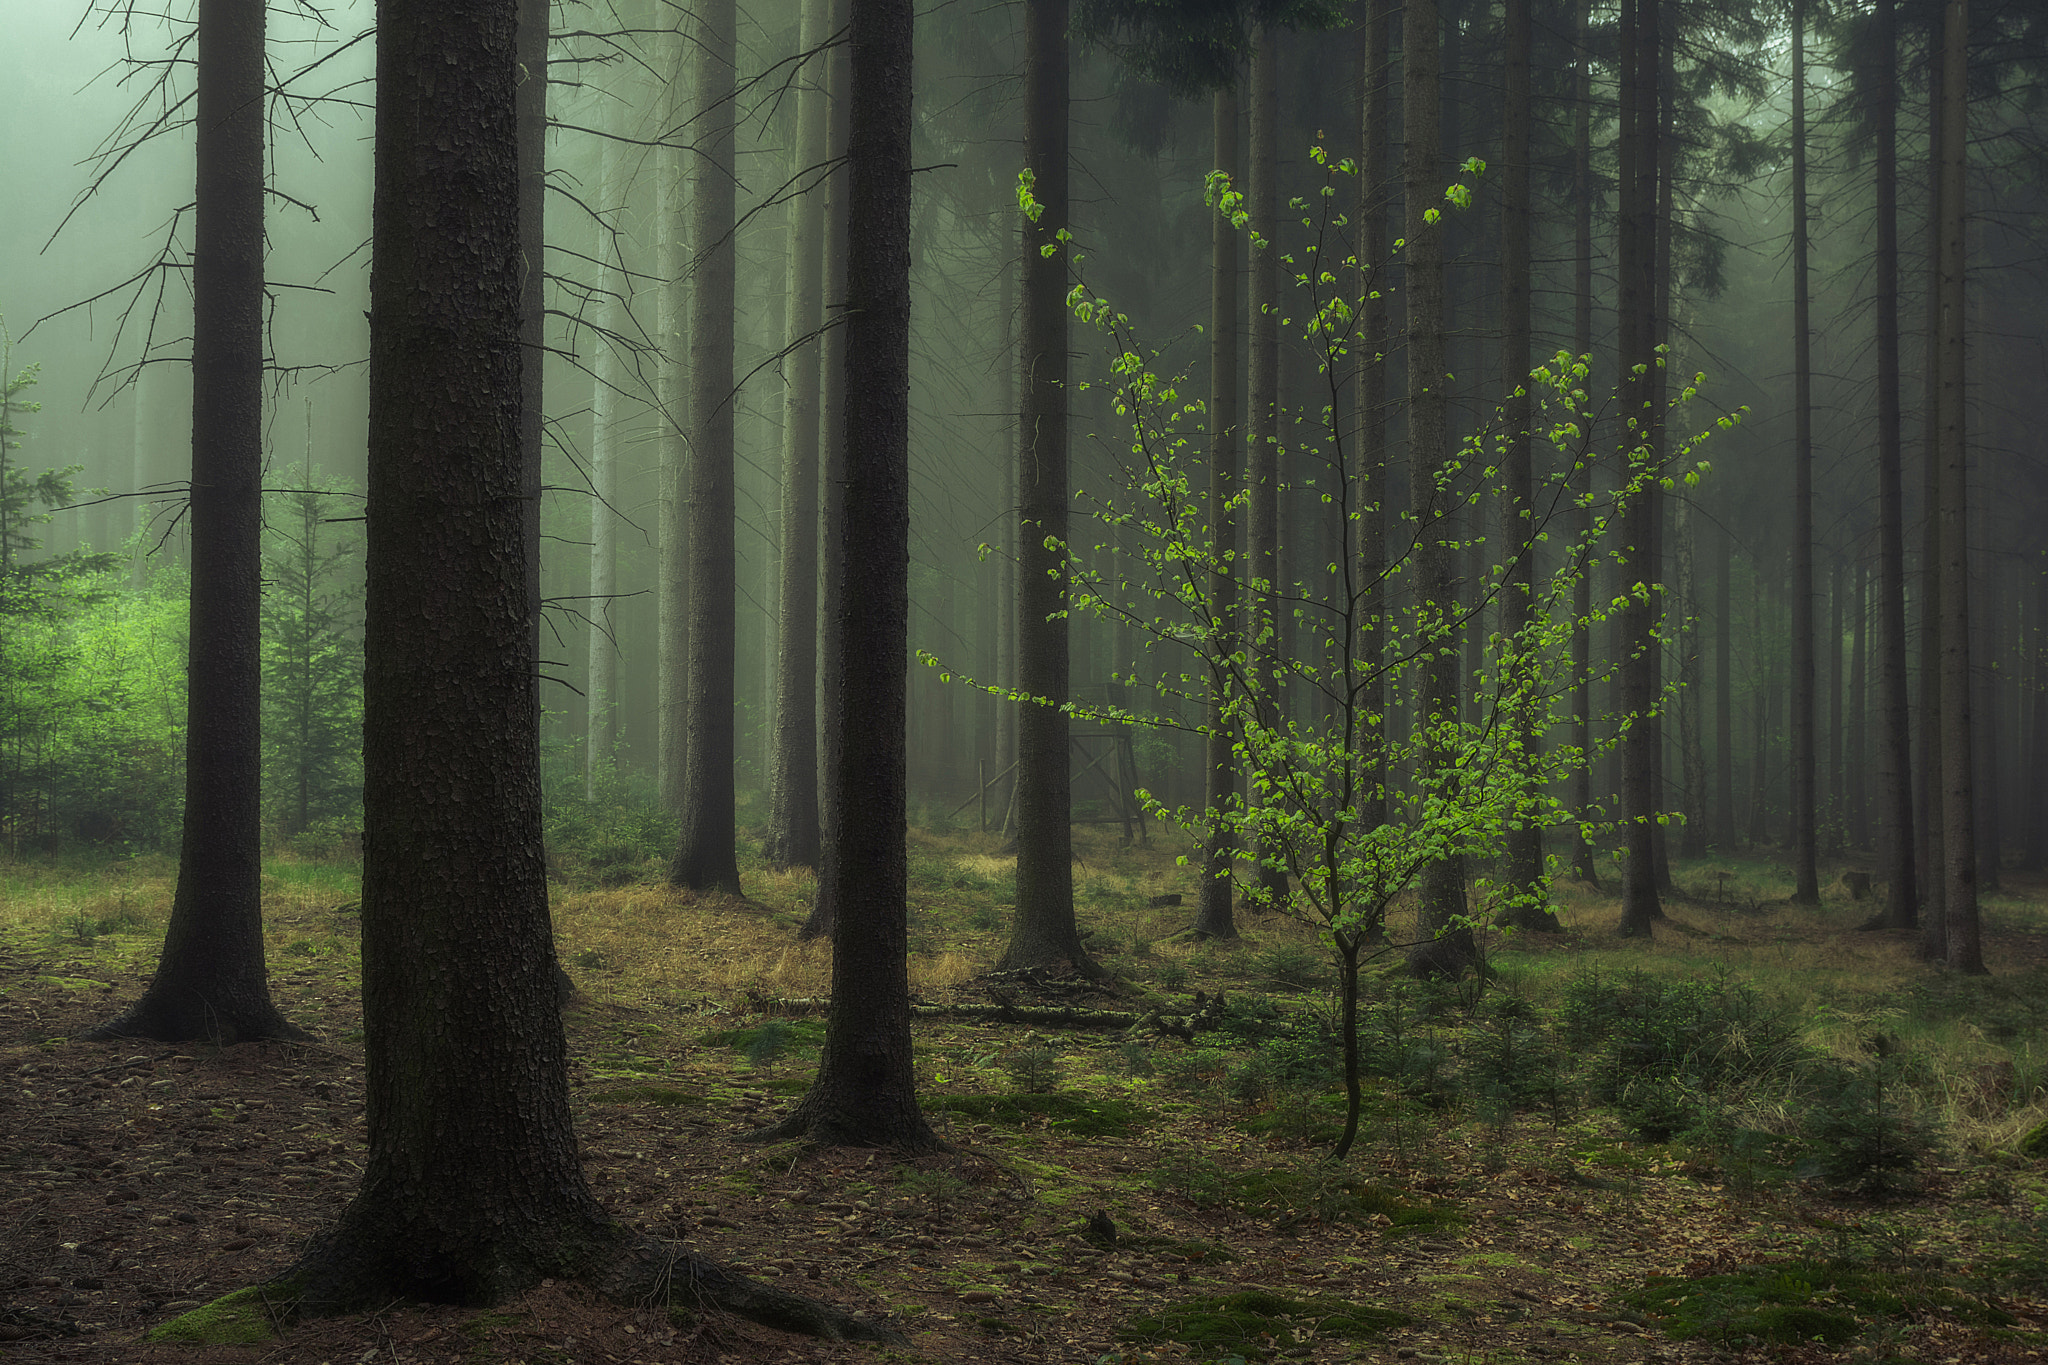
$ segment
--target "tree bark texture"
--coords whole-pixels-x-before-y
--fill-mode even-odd
[[[848,32],[851,59],[844,430],[846,489],[840,608],[842,636],[861,645],[841,653],[838,712],[838,828],[828,874],[835,880],[831,1011],[817,1078],[794,1114],[764,1134],[784,1138],[802,1133],[829,1143],[915,1149],[939,1146],[918,1109],[911,1043],[907,966],[906,701],[908,678],[910,541],[910,274],[912,7],[910,0],[857,0]]]
[[[684,219],[684,150],[666,145],[656,152],[657,331],[660,348],[656,391],[659,413],[656,689],[657,791],[662,810],[680,813],[687,756],[688,565],[687,512],[689,397],[685,360],[689,332],[687,267],[688,255]],[[686,60],[685,18],[678,12],[664,38],[665,112],[662,122],[666,137],[676,138],[688,115],[683,91]]]
[[[193,269],[193,423],[189,516],[193,549],[190,584],[185,804],[176,890],[162,953],[148,988],[133,1006],[85,1036],[234,1042],[307,1036],[280,1015],[269,997],[261,921],[261,633],[264,298],[265,7],[261,0],[201,0],[197,31],[196,179]]]
[[[1422,662],[1417,694],[1418,728],[1454,725],[1459,720],[1460,668],[1455,581],[1455,496],[1449,480],[1448,376],[1445,359],[1443,230],[1429,215],[1445,201],[1441,143],[1438,10],[1436,0],[1408,0],[1403,19],[1405,259],[1409,356],[1408,373],[1409,503],[1416,527],[1416,618]],[[1450,854],[1430,861],[1421,868],[1416,942],[1408,955],[1409,968],[1419,975],[1457,976],[1477,962],[1467,915],[1464,859]],[[1426,738],[1421,764],[1439,774],[1451,759],[1440,741]]]
[[[734,0],[708,0],[697,8],[696,41],[692,49],[695,163],[690,198],[692,248],[691,429],[687,514],[690,585],[686,697],[687,733],[679,843],[669,876],[676,887],[739,895],[735,787],[735,667],[737,658],[734,416],[737,403],[733,330],[736,271],[736,13]]]
[[[1393,614],[1388,592],[1387,506],[1389,490],[1388,389],[1389,312],[1385,294],[1390,290],[1391,234],[1389,225],[1393,187],[1390,75],[1393,12],[1390,0],[1367,0],[1361,59],[1361,155],[1358,204],[1361,312],[1356,400],[1357,456],[1355,507],[1359,629],[1357,674],[1352,681],[1351,707],[1364,720],[1353,729],[1366,760],[1357,808],[1358,827],[1369,831],[1388,820],[1385,660],[1388,622]],[[1381,926],[1372,925],[1367,936],[1377,937]]]
[[[1211,581],[1210,616],[1215,635],[1208,652],[1211,659],[1226,660],[1236,652],[1238,637],[1238,538],[1233,500],[1237,495],[1242,431],[1239,420],[1239,318],[1240,234],[1219,210],[1211,215],[1210,367],[1208,454],[1210,548],[1220,568]],[[1200,936],[1237,939],[1233,912],[1234,868],[1238,845],[1225,821],[1215,819],[1205,842],[1203,879],[1198,894],[1195,928]],[[1232,723],[1225,706],[1226,690],[1236,685],[1227,667],[1214,668],[1205,750],[1206,808],[1220,816],[1230,809],[1239,792]],[[1230,176],[1234,188],[1239,173],[1238,100],[1234,88],[1214,94],[1212,113],[1215,168]]]
[[[1070,223],[1068,0],[1026,0],[1025,165],[1032,171],[1040,217],[1024,226],[1021,358],[1024,369],[1020,416],[1018,650],[1019,689],[1025,696],[1018,718],[1016,910],[1001,969],[1068,962],[1089,976],[1103,973],[1081,943],[1073,907],[1069,726],[1062,707],[1070,697],[1064,561],[1068,539],[1068,260],[1057,234]]]
[[[627,367],[620,363],[617,340],[626,322],[625,295],[630,277],[623,256],[625,234],[618,227],[625,192],[622,143],[607,136],[600,151],[596,255],[598,262],[597,326],[592,337],[592,431],[589,451],[590,523],[587,657],[585,783],[586,799],[594,800],[613,763],[617,738],[619,640],[614,602],[617,596],[618,549],[616,535],[622,392]]]
[[[1593,207],[1596,193],[1593,180],[1591,120],[1593,55],[1590,28],[1591,0],[1576,0],[1574,19],[1576,56],[1573,144],[1573,351],[1591,367],[1593,359]],[[1593,817],[1592,674],[1592,637],[1593,557],[1589,549],[1574,590],[1573,609],[1577,625],[1572,639],[1573,687],[1571,734],[1581,760],[1571,774],[1569,805],[1577,820],[1572,832],[1574,876],[1591,885],[1598,885],[1595,850],[1583,830]],[[1574,545],[1587,547],[1591,535],[1594,462],[1589,453],[1597,448],[1591,430],[1587,434],[1588,457],[1579,459],[1572,473],[1571,490],[1575,502],[1571,528]]]
[[[1812,383],[1805,65],[1806,0],[1794,0],[1792,11],[1792,257],[1795,438],[1793,451],[1791,702],[1790,722],[1792,746],[1791,805],[1795,904],[1817,905],[1820,899],[1817,866],[1817,807],[1815,622],[1814,617]]]

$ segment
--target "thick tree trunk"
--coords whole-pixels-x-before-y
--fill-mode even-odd
[[[736,13],[733,0],[707,0],[697,8],[696,41],[692,47],[695,171],[690,192],[691,236],[697,259],[692,274],[691,378],[692,390],[687,525],[690,583],[686,715],[687,742],[678,848],[669,873],[672,885],[739,895],[735,787],[735,729],[736,597],[734,417],[737,401],[734,366],[735,249]]]
[[[1655,121],[1655,38],[1659,0],[1621,0],[1621,56],[1620,201],[1618,253],[1622,441],[1627,479],[1646,486],[1655,475],[1647,463],[1654,458],[1655,160],[1650,141]],[[1627,604],[1619,615],[1624,648],[1620,664],[1624,733],[1621,744],[1621,792],[1627,851],[1623,872],[1621,934],[1645,937],[1661,914],[1655,871],[1657,733],[1650,713],[1656,702],[1655,606],[1650,590],[1656,574],[1653,560],[1654,502],[1649,486],[1631,492],[1620,520],[1625,559],[1622,568]]]
[[[1242,432],[1239,421],[1239,317],[1240,233],[1229,219],[1217,210],[1211,217],[1211,277],[1209,435],[1209,517],[1211,549],[1220,570],[1211,577],[1210,624],[1216,635],[1207,652],[1212,660],[1227,660],[1237,651],[1238,575],[1236,515],[1231,501],[1237,496]],[[1239,685],[1225,666],[1212,668],[1212,697],[1207,716],[1205,805],[1214,814],[1204,849],[1204,876],[1198,893],[1195,930],[1201,937],[1238,938],[1232,909],[1237,842],[1221,815],[1229,810],[1238,793],[1238,776],[1233,748],[1234,722],[1225,703],[1228,691]],[[1239,173],[1238,100],[1233,88],[1213,96],[1213,135],[1216,169],[1230,176],[1234,188]]]
[[[818,866],[822,853],[817,784],[819,771],[817,699],[820,349],[818,332],[824,321],[823,288],[826,188],[815,183],[790,208],[783,445],[774,747],[771,770],[769,825],[763,853],[774,866]],[[808,60],[797,96],[797,137],[791,175],[807,180],[820,173],[828,158],[827,52]],[[827,0],[804,0],[798,46],[806,53],[820,49],[830,36]]]
[[[1816,690],[1813,547],[1812,384],[1805,80],[1806,0],[1794,0],[1792,16],[1792,218],[1791,235],[1793,302],[1794,421],[1792,535],[1791,820],[1795,904],[1818,905],[1816,789]]]
[[[1416,650],[1423,655],[1417,689],[1417,723],[1423,750],[1419,760],[1427,780],[1441,782],[1452,755],[1441,741],[1426,732],[1459,723],[1460,664],[1455,633],[1455,517],[1447,417],[1449,377],[1445,359],[1443,231],[1440,222],[1430,221],[1443,197],[1437,0],[1408,0],[1403,16],[1405,273],[1408,320],[1408,378],[1409,500],[1416,526]],[[1420,873],[1416,941],[1407,958],[1410,969],[1419,975],[1456,977],[1477,963],[1476,946],[1468,923],[1464,859],[1449,854],[1426,863]]]
[[[1943,851],[1946,862],[1944,913],[1946,932],[1944,960],[1951,969],[1970,974],[1984,973],[1979,923],[1970,672],[1969,536],[1965,380],[1965,176],[1967,149],[1968,0],[1946,0],[1942,51],[1944,111],[1940,139],[1938,366],[1941,595],[1941,702]]]
[[[179,870],[171,916],[157,969],[142,997],[114,1020],[88,1031],[87,1038],[147,1037],[161,1041],[208,1040],[219,1044],[307,1036],[277,1013],[268,992],[261,913],[261,480],[263,463],[265,7],[261,0],[201,0],[197,29],[197,153],[193,271],[193,424],[189,516],[192,535],[185,799]]]
[[[1068,259],[1057,234],[1070,223],[1068,127],[1068,0],[1026,0],[1025,153],[1041,215],[1024,229],[1022,360],[1025,370],[1021,415],[1019,601],[1019,688],[1030,699],[1020,705],[1018,732],[1016,913],[1001,968],[1065,963],[1090,976],[1105,975],[1081,944],[1073,908],[1069,726],[1062,708],[1069,696],[1064,559],[1068,538]]]

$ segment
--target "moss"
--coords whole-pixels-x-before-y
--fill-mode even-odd
[[[650,1084],[641,1084],[621,1087],[594,1093],[588,1096],[589,1102],[602,1104],[651,1105],[668,1107],[701,1105],[705,1102],[703,1097],[673,1087]]]
[[[2044,1122],[2031,1130],[2020,1140],[2019,1149],[2023,1155],[2039,1160],[2048,1160],[2048,1122]]]
[[[1695,1278],[1652,1277],[1644,1286],[1624,1296],[1624,1302],[1652,1315],[1669,1335],[1679,1339],[1703,1339],[1731,1345],[1754,1343],[1795,1345],[1816,1339],[1839,1346],[1857,1337],[1865,1323],[1883,1319],[1914,1319],[1939,1312],[1982,1327],[2009,1327],[2017,1320],[1996,1305],[1962,1292],[1931,1273],[1903,1268],[1884,1269],[1853,1263],[1794,1260],[1756,1264],[1731,1273]]]
[[[1131,1136],[1132,1130],[1150,1124],[1157,1116],[1151,1111],[1126,1100],[1059,1093],[1015,1093],[995,1095],[937,1095],[925,1097],[925,1107],[930,1111],[954,1113],[973,1119],[1020,1128],[1034,1118],[1045,1120],[1049,1129],[1076,1136],[1121,1138]]]
[[[715,1031],[702,1034],[698,1042],[708,1048],[727,1048],[746,1053],[761,1046],[764,1030],[780,1036],[782,1046],[791,1049],[816,1048],[824,1042],[825,1026],[821,1021],[810,1020],[776,1021],[772,1030],[766,1025],[747,1028]]]
[[[1128,1324],[1117,1334],[1121,1340],[1144,1343],[1175,1341],[1191,1346],[1200,1357],[1256,1354],[1276,1342],[1293,1342],[1296,1331],[1312,1331],[1317,1338],[1359,1340],[1414,1321],[1401,1313],[1322,1296],[1299,1300],[1262,1290],[1250,1290],[1219,1297],[1200,1298],[1168,1306]]]
[[[145,1341],[207,1345],[236,1345],[261,1343],[278,1336],[273,1306],[283,1298],[278,1285],[263,1285],[238,1290],[187,1312],[145,1333]]]

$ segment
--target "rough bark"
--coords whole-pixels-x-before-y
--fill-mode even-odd
[[[1593,357],[1593,213],[1594,197],[1591,124],[1593,59],[1590,30],[1591,0],[1577,0],[1574,19],[1576,56],[1573,144],[1574,302],[1573,351],[1591,367]],[[1594,566],[1590,552],[1574,587],[1573,610],[1578,625],[1573,634],[1572,741],[1581,758],[1571,777],[1569,804],[1579,822],[1572,831],[1574,875],[1591,886],[1599,883],[1594,847],[1584,832],[1593,807],[1591,622]],[[1571,478],[1574,509],[1571,526],[1574,545],[1587,546],[1592,530],[1593,459],[1579,458]],[[1586,450],[1596,449],[1589,430]]]
[[[1793,301],[1794,421],[1792,536],[1791,743],[1791,822],[1795,904],[1818,905],[1815,621],[1814,617],[1812,384],[1805,66],[1806,0],[1794,0],[1792,10],[1792,214],[1791,235]]]
[[[1022,403],[1020,412],[1018,647],[1019,688],[1026,696],[1018,715],[1016,912],[1001,968],[1018,968],[1068,962],[1088,976],[1106,975],[1081,943],[1073,908],[1069,726],[1062,707],[1070,697],[1063,561],[1068,535],[1068,261],[1057,234],[1070,224],[1068,125],[1068,0],[1027,0],[1024,153],[1041,215],[1023,231]]]
[[[1921,898],[1919,955],[1927,961],[1941,961],[1946,955],[1945,823],[1943,807],[1942,642],[1943,629],[1940,533],[1941,490],[1939,444],[1941,416],[1939,367],[1941,146],[1944,115],[1943,62],[1930,61],[1927,250],[1921,450],[1922,500],[1919,613],[1920,636],[1919,743],[1920,844],[1916,852]],[[1938,48],[1940,28],[1937,20],[1930,39]]]
[[[208,1040],[221,1044],[307,1036],[281,1016],[269,998],[261,917],[260,717],[261,479],[263,461],[265,8],[261,0],[201,0],[197,29],[196,186],[193,267],[193,417],[189,520],[193,548],[190,583],[185,803],[178,878],[162,955],[144,995],[118,1017],[87,1032],[87,1038],[145,1037],[161,1041]]]
[[[1945,7],[1942,56],[1944,109],[1940,141],[1937,373],[1938,377],[1941,593],[1941,712],[1945,946],[1944,961],[1954,971],[1983,974],[1979,917],[1970,669],[1969,534],[1965,384],[1965,175],[1967,151],[1968,0],[1949,0]]]
[[[1618,253],[1622,440],[1628,477],[1640,480],[1654,455],[1653,438],[1655,163],[1648,144],[1655,118],[1654,55],[1659,0],[1621,0],[1621,56],[1620,201]],[[1656,731],[1648,716],[1656,701],[1655,608],[1648,591],[1653,581],[1653,500],[1646,488],[1630,497],[1620,519],[1625,562],[1621,565],[1627,604],[1620,614],[1620,633],[1625,645],[1620,663],[1620,699],[1626,728],[1621,743],[1621,792],[1627,852],[1623,869],[1621,934],[1646,936],[1661,912],[1655,873],[1656,785]]]
[[[1437,0],[1409,0],[1403,17],[1405,261],[1409,354],[1408,373],[1409,503],[1416,521],[1416,622],[1423,656],[1417,690],[1417,726],[1426,729],[1458,721],[1460,663],[1454,625],[1456,614],[1453,494],[1444,465],[1449,461],[1444,316],[1443,233],[1426,215],[1443,202]],[[1408,955],[1409,969],[1419,975],[1455,977],[1476,964],[1477,952],[1467,917],[1464,859],[1452,854],[1426,862],[1420,873],[1416,943]],[[1420,762],[1430,774],[1441,774],[1451,755],[1427,736]]]
[[[1501,585],[1500,636],[1510,642],[1525,636],[1537,619],[1535,596],[1534,482],[1530,432],[1531,264],[1530,136],[1532,120],[1530,74],[1532,30],[1530,0],[1506,0],[1502,161],[1501,282],[1502,340],[1500,367],[1505,427],[1500,458],[1502,487],[1499,555],[1510,556]],[[1531,822],[1509,828],[1503,861],[1504,890],[1518,900],[1502,919],[1524,929],[1556,930],[1559,926],[1542,901],[1545,873],[1542,827]],[[1525,761],[1533,768],[1540,760],[1542,740],[1531,705],[1515,706],[1506,723],[1516,727]],[[1513,691],[1534,687],[1526,673],[1510,684]]]
[[[1879,30],[1876,79],[1873,84],[1875,202],[1873,280],[1878,409],[1877,452],[1879,507],[1877,737],[1879,870],[1888,888],[1884,916],[1887,927],[1911,929],[1918,924],[1919,896],[1914,819],[1905,599],[1904,512],[1898,300],[1896,84],[1897,56],[1895,0],[1877,0],[1875,15]]]
[[[1241,443],[1238,408],[1240,382],[1238,298],[1240,266],[1239,232],[1219,211],[1212,216],[1209,399],[1209,519],[1211,546],[1220,570],[1211,577],[1210,618],[1215,635],[1208,649],[1211,660],[1227,659],[1236,652],[1238,602],[1235,499],[1239,480],[1238,453]],[[1235,838],[1221,819],[1214,822],[1204,844],[1204,875],[1198,892],[1195,930],[1204,937],[1237,939],[1233,911]],[[1206,807],[1219,815],[1229,809],[1239,789],[1231,722],[1225,707],[1225,690],[1234,684],[1227,669],[1218,666],[1212,673],[1213,695],[1206,720],[1210,730],[1205,742]],[[1216,168],[1236,180],[1239,173],[1238,100],[1233,88],[1213,96],[1213,137]]]
[[[734,416],[737,400],[734,366],[735,249],[736,15],[734,0],[708,0],[697,8],[696,41],[692,48],[695,164],[690,196],[692,246],[691,429],[687,514],[690,585],[686,712],[687,739],[678,848],[669,872],[672,885],[739,895],[735,786],[735,723],[736,605]]]
[[[817,184],[790,206],[782,473],[780,584],[769,824],[763,853],[776,866],[817,866],[822,852],[818,804],[818,723],[817,692],[820,349],[816,334],[822,324],[826,190]],[[797,137],[791,174],[807,178],[826,163],[829,149],[825,55],[811,61],[797,93]],[[827,0],[804,0],[800,29],[800,50],[814,52],[829,38]]]
[[[840,554],[842,635],[861,644],[840,654],[837,729],[838,830],[828,873],[834,878],[832,1005],[818,1075],[794,1113],[760,1135],[781,1138],[804,1134],[826,1143],[918,1149],[940,1146],[919,1112],[911,1045],[907,959],[907,722],[910,544],[910,271],[912,7],[910,0],[858,0],[850,27],[849,245],[846,303],[845,520]]]

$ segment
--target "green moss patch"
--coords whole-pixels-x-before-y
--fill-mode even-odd
[[[1854,1339],[1868,1322],[1943,1314],[1979,1327],[2011,1327],[2017,1320],[2000,1308],[1943,1283],[1927,1272],[1798,1260],[1761,1263],[1731,1273],[1693,1278],[1655,1277],[1623,1297],[1626,1304],[1652,1316],[1669,1335],[1679,1339],[1703,1339],[1729,1345],[1771,1344],[1792,1345],[1817,1340],[1837,1347]]]
[[[147,1341],[204,1345],[233,1345],[254,1344],[269,1340],[278,1335],[270,1306],[272,1299],[268,1286],[256,1286],[236,1291],[185,1313],[147,1332],[144,1337]]]
[[[674,1087],[651,1084],[637,1084],[595,1092],[588,1096],[590,1102],[599,1104],[646,1105],[669,1107],[703,1105],[704,1097]]]
[[[779,1050],[815,1049],[823,1044],[825,1033],[825,1023],[815,1020],[781,1020],[777,1019],[753,1027],[707,1032],[698,1039],[706,1047],[731,1049],[753,1057],[764,1049]]]
[[[952,1113],[973,1119],[1020,1128],[1034,1119],[1044,1120],[1048,1128],[1078,1137],[1129,1137],[1133,1130],[1149,1125],[1157,1117],[1150,1109],[1119,1099],[1063,1093],[1018,1093],[995,1095],[934,1095],[923,1098],[927,1110]]]
[[[1368,1307],[1332,1297],[1293,1299],[1265,1290],[1248,1290],[1225,1296],[1196,1299],[1170,1305],[1126,1325],[1118,1334],[1120,1339],[1136,1343],[1180,1342],[1193,1348],[1201,1358],[1235,1355],[1247,1356],[1314,1337],[1359,1340],[1414,1321],[1400,1312]]]
[[[1308,1215],[1330,1222],[1366,1223],[1384,1217],[1387,1237],[1455,1230],[1469,1221],[1463,1213],[1449,1204],[1409,1204],[1391,1191],[1367,1181],[1318,1166],[1313,1168],[1260,1168],[1240,1173],[1231,1178],[1232,1200],[1247,1212],[1263,1216]]]

